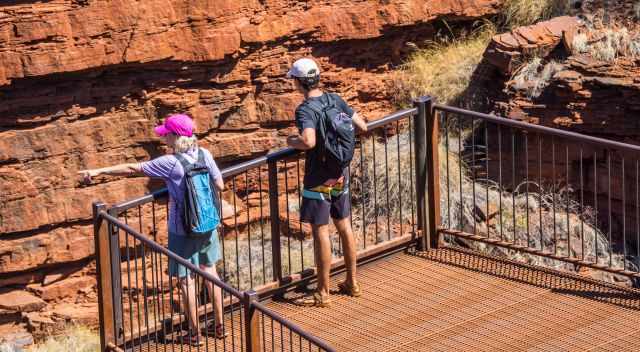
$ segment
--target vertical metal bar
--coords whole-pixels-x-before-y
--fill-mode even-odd
[[[300,178],[300,160],[299,156],[296,160],[297,181],[298,199],[298,209],[301,209],[302,196],[302,192]],[[304,263],[304,238],[303,233],[302,222],[299,218],[299,222],[300,240],[300,255],[301,271],[305,270]],[[351,167],[349,167],[349,183],[351,179]],[[351,224],[352,226],[352,217],[350,211],[350,216]],[[351,192],[349,192],[350,202],[351,205]]]
[[[472,195],[473,207],[477,206],[476,197],[476,151],[475,128],[475,118],[471,117],[471,133],[472,165],[471,171],[472,183]],[[473,216],[473,234],[477,236],[477,223],[476,218],[477,217]]]
[[[539,203],[538,201],[539,207],[538,205],[539,211],[539,228],[540,246],[540,250],[544,252],[544,243],[543,232],[542,225],[543,227],[542,204],[542,155],[541,136],[539,132],[537,135],[538,155],[538,186],[539,188],[538,193]]]
[[[595,211],[594,220],[594,225],[595,229],[594,231],[595,253],[595,262],[596,266],[599,262],[598,247],[598,208],[597,173],[597,153],[598,152],[594,151],[593,165],[594,179],[594,189],[593,193],[594,197],[594,207]]]
[[[486,179],[485,186],[486,208],[485,217],[487,232],[486,237],[489,238],[490,236],[489,218],[490,214],[489,203],[489,179],[490,175],[489,171],[490,153],[489,147],[488,126],[488,122],[485,121],[484,123],[485,147],[485,173],[486,171],[485,177]]]
[[[106,205],[101,202],[96,202],[92,204],[93,216],[94,239],[98,282],[99,319],[100,327],[100,339],[101,351],[107,351],[107,344],[112,343],[116,344],[116,331],[114,315],[114,302],[112,293],[113,289],[111,285],[111,261],[109,239],[108,223],[101,218],[100,212],[106,210]]]
[[[263,285],[266,284],[266,274],[267,276],[266,268],[265,251],[264,228],[263,200],[262,185],[262,166],[259,166],[258,171],[258,189],[260,197],[260,229],[261,239],[262,259]]]
[[[262,351],[262,347],[260,335],[260,318],[258,311],[252,303],[258,300],[258,297],[256,292],[252,290],[244,293],[243,302],[245,317],[244,316],[245,328],[245,333],[246,347],[248,352],[258,352]]]
[[[376,147],[375,143],[376,143],[374,135],[372,135],[372,155],[373,163],[372,161],[373,167],[373,194],[374,204],[375,238],[376,245],[379,241],[378,214],[377,191],[377,178],[376,171],[377,167],[376,156]]]
[[[460,210],[459,217],[459,230],[463,232],[463,226],[462,222],[464,215],[464,208],[463,185],[463,180],[462,167],[464,164],[462,157],[462,152],[463,148],[462,141],[462,116],[457,116],[458,134],[458,156],[459,190],[460,199],[459,206]]]
[[[271,233],[272,255],[273,279],[281,283],[282,281],[281,252],[280,233],[279,206],[279,197],[277,173],[277,161],[273,160],[268,162],[269,190],[270,215],[271,223]]]
[[[398,180],[399,210],[400,231],[400,235],[403,236],[403,222],[404,222],[402,210],[404,204],[402,200],[402,195],[403,191],[401,173],[402,175],[401,164],[401,160],[400,137],[401,139],[399,121],[396,121],[396,128],[397,160]]]
[[[640,257],[640,164],[637,158],[636,160],[635,165],[635,213],[636,235],[636,257]],[[639,273],[640,272],[640,268],[638,268]]]
[[[144,320],[146,328],[147,334],[147,350],[151,351],[150,350],[151,342],[148,336],[149,332],[149,320],[148,316],[149,312],[148,303],[147,280],[146,269],[146,255],[145,244],[141,242],[141,249],[142,251],[141,256],[142,261],[141,265],[142,269],[142,290],[144,302],[143,301],[144,315]],[[138,212],[138,216],[139,232],[143,235],[143,231],[142,208],[140,204],[137,207]]]
[[[365,249],[367,248],[366,227],[366,217],[365,213],[366,203],[366,194],[368,190],[362,187],[361,202],[361,208],[362,216],[361,220],[362,222],[362,226],[363,248]],[[365,145],[366,145],[365,141],[361,137],[360,153],[360,157],[361,183],[364,187],[364,181],[366,177],[366,168],[364,156],[365,149]]]
[[[526,211],[526,230],[527,234],[526,239],[526,247],[529,248],[531,244],[530,243],[530,228],[529,205],[529,152],[528,145],[529,147],[528,138],[528,132],[524,130],[524,134],[525,164],[525,181]]]
[[[608,189],[607,193],[608,203],[608,229],[609,251],[609,267],[612,267],[612,259],[613,255],[612,250],[613,245],[612,238],[612,225],[611,192],[611,151],[608,149],[606,153],[607,157],[607,169],[608,177],[607,175]]]
[[[511,177],[512,177],[511,183],[512,205],[512,214],[513,236],[513,245],[517,244],[517,230],[516,213],[517,211],[515,197],[515,193],[517,185],[516,178],[516,173],[515,169],[516,165],[515,163],[516,159],[515,152],[515,136],[513,128],[511,126],[510,130],[511,138],[511,149],[512,173]]]
[[[439,163],[439,124],[438,115],[434,109],[434,100],[430,98],[424,103],[426,122],[426,145],[427,153],[426,157],[427,175],[427,213],[427,222],[428,230],[425,234],[425,241],[428,247],[426,248],[438,248],[440,240],[439,230],[441,225],[440,194]]]
[[[570,180],[569,157],[569,147],[568,142],[565,142],[565,161],[566,173],[565,177],[566,181],[566,213],[567,237],[567,246],[568,250],[567,257],[571,259],[571,241],[570,220],[569,216],[570,212],[570,197],[569,193],[570,187]]]
[[[382,127],[384,139],[385,164],[385,180],[386,196],[387,230],[387,235],[388,233],[387,239],[389,240],[391,239],[391,235],[390,220],[391,210],[389,198],[390,197],[389,188],[389,176],[388,169],[389,171],[388,154],[388,139],[386,130],[386,126]]]
[[[500,235],[500,240],[504,242],[503,224],[503,220],[502,197],[503,190],[502,177],[502,130],[501,125],[498,125],[498,162],[499,176],[498,174],[499,182],[499,213]]]
[[[446,172],[446,176],[447,202],[447,228],[452,229],[451,207],[450,172],[450,165],[449,158],[450,160],[449,143],[449,123],[448,116],[449,116],[447,112],[441,112],[442,116],[442,122],[444,126],[445,131],[445,138]]]
[[[583,155],[583,148],[581,144],[580,151],[580,160],[579,164],[580,172],[580,229],[581,247],[582,255],[581,257],[583,262],[585,259],[585,253],[584,230],[584,188]]]
[[[234,238],[236,254],[236,289],[241,290],[240,286],[241,282],[240,267],[239,241],[239,235],[237,219],[237,193],[235,177],[234,175],[232,178],[232,195],[233,199],[234,219]]]
[[[415,236],[416,229],[415,210],[415,204],[414,200],[416,199],[414,196],[415,181],[414,166],[413,164],[415,159],[414,154],[413,140],[413,132],[412,128],[414,124],[412,122],[415,118],[413,115],[408,117],[409,123],[409,129],[408,133],[409,139],[409,151],[410,159],[409,157],[410,179],[410,194],[411,214],[411,218],[412,230]]]
[[[622,157],[621,163],[622,179],[622,224],[623,246],[623,270],[627,269],[626,268],[626,256],[627,252],[626,243],[626,197],[625,190],[626,192],[625,181],[625,159],[623,155]]]
[[[555,203],[556,197],[557,188],[556,181],[556,173],[555,150],[555,138],[553,135],[551,138],[552,142],[551,149],[552,157],[552,206],[553,228],[553,236],[554,240],[553,244],[554,252],[557,256],[557,243],[556,220],[556,201]]]
[[[415,165],[415,185],[416,195],[415,199],[416,203],[418,230],[423,234],[418,244],[420,249],[426,249],[427,215],[426,187],[427,179],[427,143],[426,139],[427,129],[427,104],[431,101],[431,97],[419,97],[413,103],[415,108],[417,108],[417,115],[415,116],[414,133]]]
[[[124,326],[123,309],[124,305],[122,287],[122,277],[120,244],[119,229],[117,232],[113,225],[109,224],[108,228],[109,234],[109,241],[111,261],[111,281],[114,315],[114,328],[116,340],[116,345],[122,344],[124,339]],[[113,211],[109,210],[108,213],[117,218],[117,214]]]
[[[284,166],[284,173],[285,191],[284,191],[286,211],[287,225],[287,232],[286,230],[287,238],[287,255],[288,269],[288,273],[290,276],[293,272],[291,257],[291,234],[290,213],[289,198],[288,175],[288,170],[287,163],[286,159],[283,160]]]
[[[250,284],[249,289],[253,288],[253,268],[252,264],[253,258],[251,250],[251,234],[252,236],[251,229],[250,211],[249,198],[249,184],[248,171],[245,171],[245,196],[246,200],[247,220],[247,233],[248,255],[249,277]]]

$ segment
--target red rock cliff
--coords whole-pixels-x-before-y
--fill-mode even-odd
[[[93,252],[90,212],[93,199],[113,202],[141,195],[154,186],[141,178],[102,178],[89,187],[79,185],[76,170],[118,163],[144,160],[160,154],[160,143],[152,134],[152,127],[169,112],[189,112],[197,122],[200,141],[222,163],[257,155],[281,144],[292,123],[292,111],[300,99],[283,75],[293,59],[313,54],[322,65],[325,88],[339,92],[370,119],[391,110],[385,77],[390,67],[402,61],[406,42],[432,39],[435,19],[445,18],[449,21],[471,20],[496,13],[501,0],[346,0],[303,1],[299,0],[56,0],[46,1],[10,0],[0,3],[0,286],[39,284],[47,270],[68,262],[84,265]]]

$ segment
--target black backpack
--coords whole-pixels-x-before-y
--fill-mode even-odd
[[[315,101],[307,101],[309,108],[317,114],[318,118],[318,125],[317,132],[320,158],[328,174],[332,177],[340,177],[343,171],[350,163],[353,157],[355,148],[355,133],[352,118],[336,105],[334,97],[329,93],[325,94],[327,101],[323,103]]]

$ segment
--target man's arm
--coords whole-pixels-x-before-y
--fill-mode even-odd
[[[353,117],[352,115],[352,120],[357,129],[362,133],[368,132],[367,131],[367,123],[361,118],[357,112],[354,112]]]
[[[287,145],[295,149],[302,150],[308,150],[314,148],[316,143],[316,133],[315,129],[311,128],[305,128],[300,135],[290,136],[287,139]]]

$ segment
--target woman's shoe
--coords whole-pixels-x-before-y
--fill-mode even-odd
[[[338,286],[339,292],[353,297],[360,297],[362,294],[362,289],[360,285],[356,283],[357,284],[351,284],[345,281],[346,282],[342,282],[338,283]]]
[[[181,343],[196,347],[203,346],[204,342],[200,334],[198,333],[191,332],[184,335],[180,336]]]
[[[213,322],[211,322],[207,325],[206,330],[206,334],[209,335],[215,336],[216,339],[223,339],[228,336],[228,332],[225,331],[224,326],[223,324],[216,324]]]

